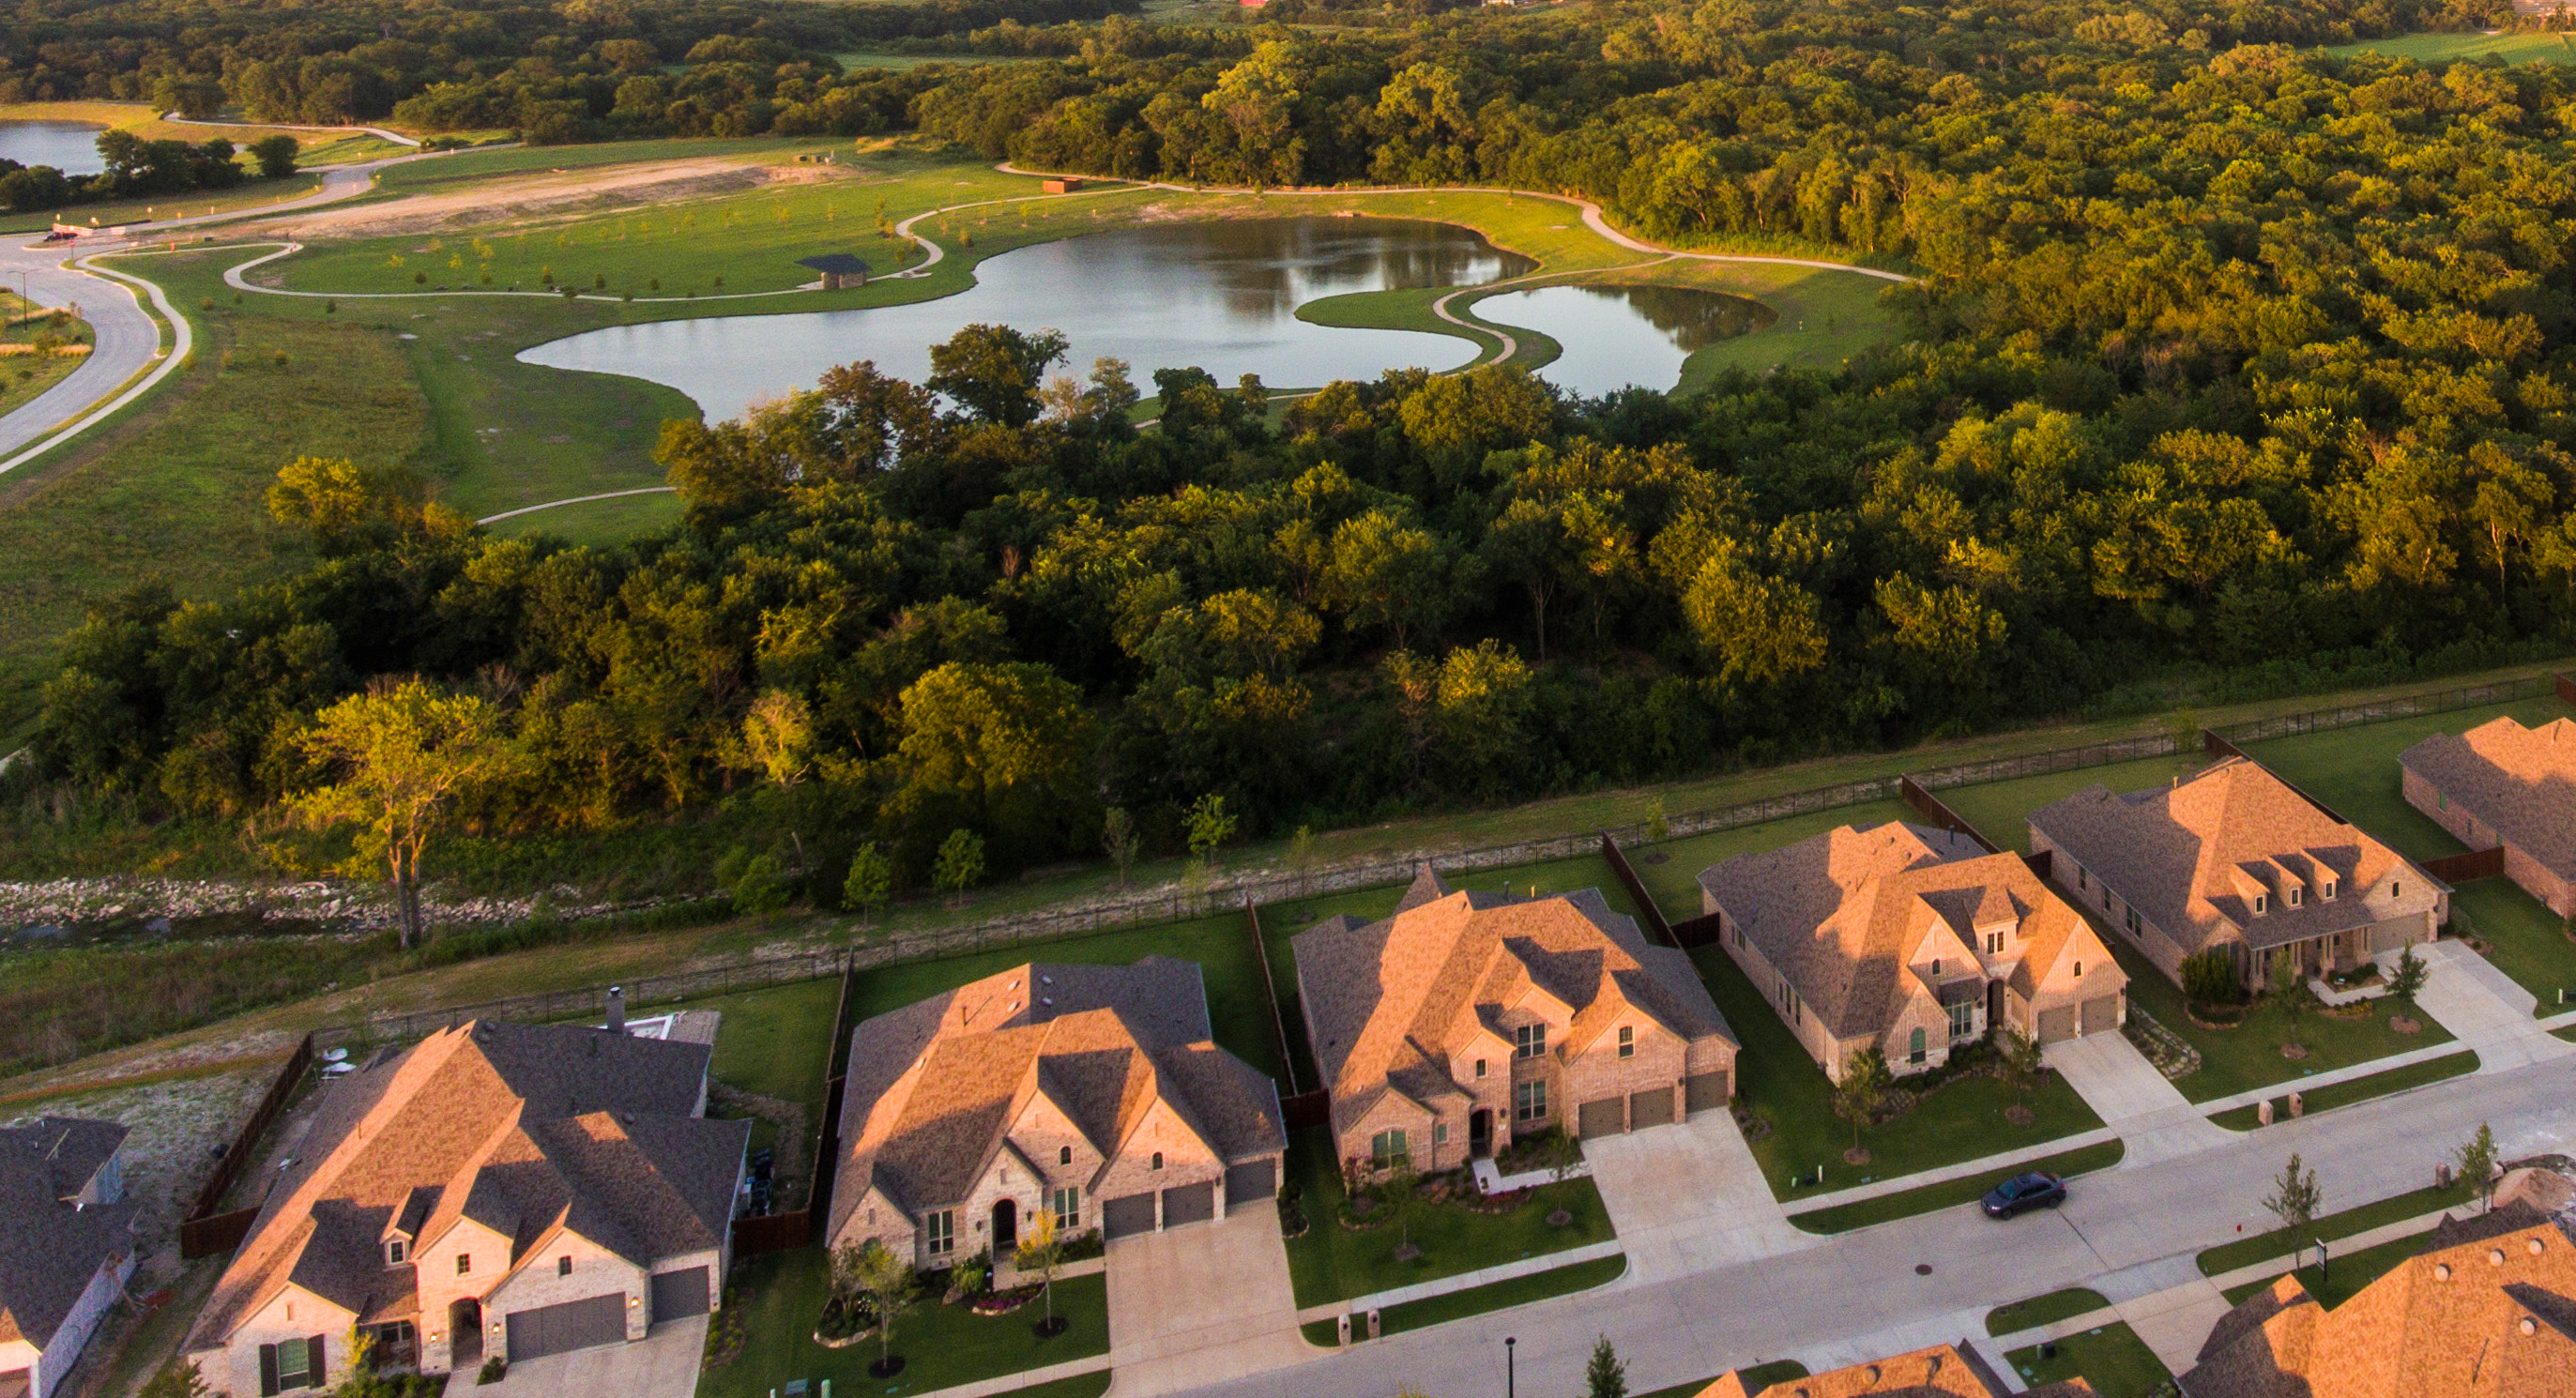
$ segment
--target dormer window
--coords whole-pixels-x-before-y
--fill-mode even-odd
[[[2260,916],[2267,914],[2267,895],[2258,893],[2253,896],[2252,903],[2252,910],[2255,915]]]
[[[2321,881],[2320,890],[2320,898],[2329,902],[2334,899],[2336,892],[2336,882],[2331,877]]]
[[[1988,933],[1986,937],[1986,954],[1991,955],[2000,955],[2003,949],[2005,934],[1999,931]]]
[[[400,1265],[408,1259],[408,1241],[398,1237],[386,1241],[385,1248],[386,1262],[388,1266]]]
[[[2288,891],[2289,905],[2295,909],[2303,906],[2303,888],[2294,884]]]

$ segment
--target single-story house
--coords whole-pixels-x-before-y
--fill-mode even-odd
[[[1151,955],[1129,966],[1028,963],[865,1021],[854,1029],[843,1101],[843,1141],[827,1234],[834,1248],[875,1240],[928,1270],[988,1251],[1006,1257],[1021,1238],[1022,1222],[1046,1210],[1062,1236],[1100,1229],[1107,1240],[1211,1219],[1275,1196],[1286,1142],[1276,1085],[1214,1041],[1199,967],[1192,963]]]
[[[644,1337],[653,1325],[708,1314],[719,1305],[751,1122],[704,1120],[710,1046],[630,1036],[620,1029],[484,1021],[439,1032],[408,1048],[385,1050],[331,1085],[308,1132],[216,1287],[183,1349],[214,1391],[239,1397],[336,1386],[351,1376],[353,1331],[370,1341],[379,1366],[416,1366],[425,1373],[475,1369],[490,1355],[518,1361]]]
[[[2561,718],[2529,730],[2508,715],[2458,735],[2436,734],[2407,749],[2399,758],[2406,799],[2473,849],[2502,848],[2506,876],[2563,918],[2576,913],[2576,720]]]
[[[2116,795],[2098,782],[2029,816],[2031,850],[2048,857],[2051,882],[2100,918],[2178,984],[2184,959],[2209,948],[2229,955],[2244,986],[2260,991],[2272,953],[2288,947],[2309,977],[2349,968],[2382,952],[2434,940],[2448,916],[2448,889],[2380,841],[2324,809],[2252,760],[2231,756],[2167,787]]]
[[[1963,834],[1894,821],[1866,830],[1845,825],[1779,849],[1736,856],[1699,874],[1704,910],[1717,918],[1720,944],[1829,1077],[1838,1083],[1853,1055],[1874,1046],[1897,1076],[1944,1065],[1953,1049],[2009,1027],[2044,1044],[2118,1029],[2125,1019],[2126,977],[2090,926],[2014,854],[1992,853]]]
[[[127,1128],[110,1122],[44,1116],[27,1123],[0,1127],[0,1398],[51,1398],[136,1267],[135,1202],[126,1197],[122,1157]]]
[[[1692,1112],[1724,1109],[1730,1103],[1737,1043],[1685,953],[1648,944],[1632,918],[1611,911],[1597,889],[1532,899],[1481,891],[1451,891],[1426,865],[1390,917],[1366,924],[1346,914],[1323,922],[1292,939],[1301,1003],[1318,1069],[1330,1094],[1331,1127],[1341,1159],[1383,1167],[1400,1160],[1426,1171],[1454,1169],[1523,1135],[1566,1126],[1585,1139],[1676,1122]]]

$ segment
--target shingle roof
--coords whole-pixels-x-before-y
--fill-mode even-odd
[[[1006,1129],[1035,1096],[1052,1101],[1105,1159],[1111,1156],[1156,1102],[1168,1106],[1223,1159],[1239,1161],[1282,1151],[1286,1144],[1274,1083],[1214,1043],[1198,966],[1151,955],[1128,967],[1030,962],[866,1021],[854,1029],[843,1102],[845,1152],[834,1197],[833,1236],[872,1184],[911,1212],[943,1207],[962,1197],[1006,1143]]]
[[[706,1045],[639,1039],[601,1029],[478,1021],[433,1035],[405,1051],[379,1057],[333,1085],[304,1141],[212,1296],[188,1344],[191,1351],[221,1345],[230,1329],[289,1281],[369,1319],[402,1315],[414,1281],[410,1266],[386,1267],[380,1244],[393,1225],[409,1225],[415,1239],[434,1237],[459,1216],[470,1216],[512,1239],[513,1261],[566,1227],[640,1264],[715,1247],[723,1240],[751,1124],[694,1117],[711,1052]]]
[[[2576,720],[2561,718],[2530,730],[2507,715],[2458,735],[2435,734],[2401,753],[2400,765],[2418,774],[2454,805],[2461,806],[2496,833],[2497,839],[2518,849],[2561,878],[2576,878]]]
[[[2006,1398],[2015,1391],[1964,1343],[1939,1345],[1883,1359],[1751,1389],[1739,1371],[1728,1372],[1702,1391],[1695,1398],[1865,1398]],[[2095,1391],[2081,1378],[2042,1385],[2025,1391],[2025,1398],[2089,1398]]]
[[[2378,887],[2393,873],[2413,867],[2381,841],[2323,811],[2257,763],[2228,757],[2171,786],[2117,796],[2099,782],[2031,814],[2029,823],[2190,954],[2230,926],[2257,950],[2345,931],[2430,905],[2433,883],[2416,870],[2400,906],[2385,906]],[[2293,908],[2286,892],[2291,884],[2317,880],[2330,872],[2341,890],[2335,899],[2310,898]],[[2253,912],[2257,894],[2267,897],[2266,912]]]
[[[49,1117],[24,1125],[0,1128],[0,1343],[22,1338],[43,1350],[102,1266],[125,1255],[132,1247],[131,1228],[138,1206],[132,1199],[79,1210],[70,1202],[127,1136],[126,1128],[112,1123]]]
[[[1838,1038],[1880,1033],[1918,985],[1946,1005],[1982,989],[1983,969],[1972,961],[1959,969],[1970,974],[1929,987],[1911,978],[1908,962],[1925,936],[1945,924],[1973,956],[1980,931],[2010,923],[2021,940],[2008,982],[2027,999],[2072,939],[2087,956],[2109,966],[2111,958],[2079,914],[2052,893],[2016,854],[1992,854],[1964,835],[1899,821],[1864,830],[1843,826],[1782,848],[1737,856],[1700,873],[1699,882],[1768,962],[1787,977],[1808,1009]]]
[[[2576,1239],[2563,1224],[2526,1209],[2446,1226],[2427,1250],[2381,1276],[2333,1311],[2325,1311],[2290,1277],[2243,1303],[2220,1322],[2183,1384],[2193,1398],[2563,1398],[2576,1371]]]
[[[1450,893],[1426,869],[1394,916],[1369,925],[1344,916],[1318,923],[1293,939],[1303,1006],[1318,1067],[1330,1091],[1337,1127],[1363,1114],[1388,1089],[1419,1101],[1461,1090],[1448,1079],[1446,1043],[1469,1008],[1501,1005],[1529,987],[1559,1000],[1571,1013],[1571,1036],[1580,1041],[1588,1028],[1633,1006],[1688,1042],[1713,1037],[1733,1044],[1732,1034],[1683,952],[1647,945],[1634,920],[1611,911],[1596,889],[1530,900],[1477,891]]]

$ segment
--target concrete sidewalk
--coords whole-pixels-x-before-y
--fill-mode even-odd
[[[2193,1104],[2122,1034],[2107,1032],[2047,1045],[2042,1056],[2126,1144],[2121,1168],[2137,1168],[2226,1143],[2232,1135],[2208,1121],[2203,1109]]]

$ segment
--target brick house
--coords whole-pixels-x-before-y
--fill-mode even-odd
[[[214,1391],[241,1397],[339,1385],[351,1375],[353,1329],[372,1341],[379,1364],[437,1372],[473,1369],[491,1355],[517,1361],[644,1337],[653,1325],[710,1313],[730,1259],[730,1224],[752,1123],[704,1120],[710,1046],[632,1037],[619,1030],[474,1021],[377,1057],[332,1085],[307,1135],[212,1294],[184,1349]]]
[[[127,1128],[113,1123],[47,1116],[24,1124],[0,1127],[0,1398],[51,1398],[136,1267],[135,1203],[126,1197],[121,1159]]]
[[[1737,856],[1700,873],[1704,910],[1718,919],[1718,941],[1828,1076],[1838,1083],[1853,1054],[1876,1046],[1894,1075],[1916,1074],[1945,1064],[1952,1050],[2007,1026],[2045,1043],[2116,1030],[2125,1018],[2125,975],[2085,920],[2050,891],[2018,855],[1990,853],[1964,835],[1900,821],[1864,830],[1845,825],[1780,849]]]
[[[2345,968],[2410,943],[2430,943],[2448,916],[2448,889],[2373,837],[2316,804],[2255,762],[2231,756],[2169,786],[2121,795],[2098,783],[2030,814],[2030,849],[2049,858],[2049,879],[2074,901],[2097,915],[2178,984],[2184,959],[2209,947],[2227,953],[2248,989],[2263,989],[2268,957],[2286,946],[2310,977]]]
[[[986,1251],[1005,1257],[1019,1240],[1022,1222],[1047,1209],[1062,1235],[1101,1229],[1109,1239],[1210,1219],[1275,1195],[1285,1140],[1275,1083],[1214,1043],[1199,966],[1151,955],[1128,967],[1029,963],[866,1021],[854,1029],[843,1101],[843,1141],[827,1235],[834,1247],[875,1239],[927,1269]]]
[[[1694,1398],[2007,1398],[2018,1391],[2025,1398],[2091,1398],[2095,1391],[2085,1379],[2075,1378],[2018,1390],[1963,1342],[1938,1345],[1892,1357],[1754,1388],[1739,1370],[1728,1372],[1697,1393]]]
[[[2562,718],[2530,730],[2506,715],[2460,735],[2434,734],[2410,748],[2399,757],[2406,799],[2474,850],[2503,847],[2506,876],[2562,917],[2576,914],[2576,720]]]
[[[1426,866],[1389,918],[1366,925],[1347,915],[1325,921],[1293,938],[1301,1003],[1316,1061],[1330,1095],[1331,1126],[1340,1158],[1385,1164],[1401,1157],[1423,1171],[1452,1170],[1525,1134],[1568,1124],[1584,1139],[1658,1125],[1729,1104],[1737,1042],[1683,952],[1648,945],[1632,919],[1610,911],[1597,890],[1533,899],[1450,890]]]
[[[2240,1303],[2218,1321],[2179,1384],[2187,1398],[2553,1398],[2576,1390],[2576,1237],[2565,1222],[2521,1201],[2500,1199],[2494,1211],[2438,1225],[2421,1251],[2328,1311],[2291,1274]]]

